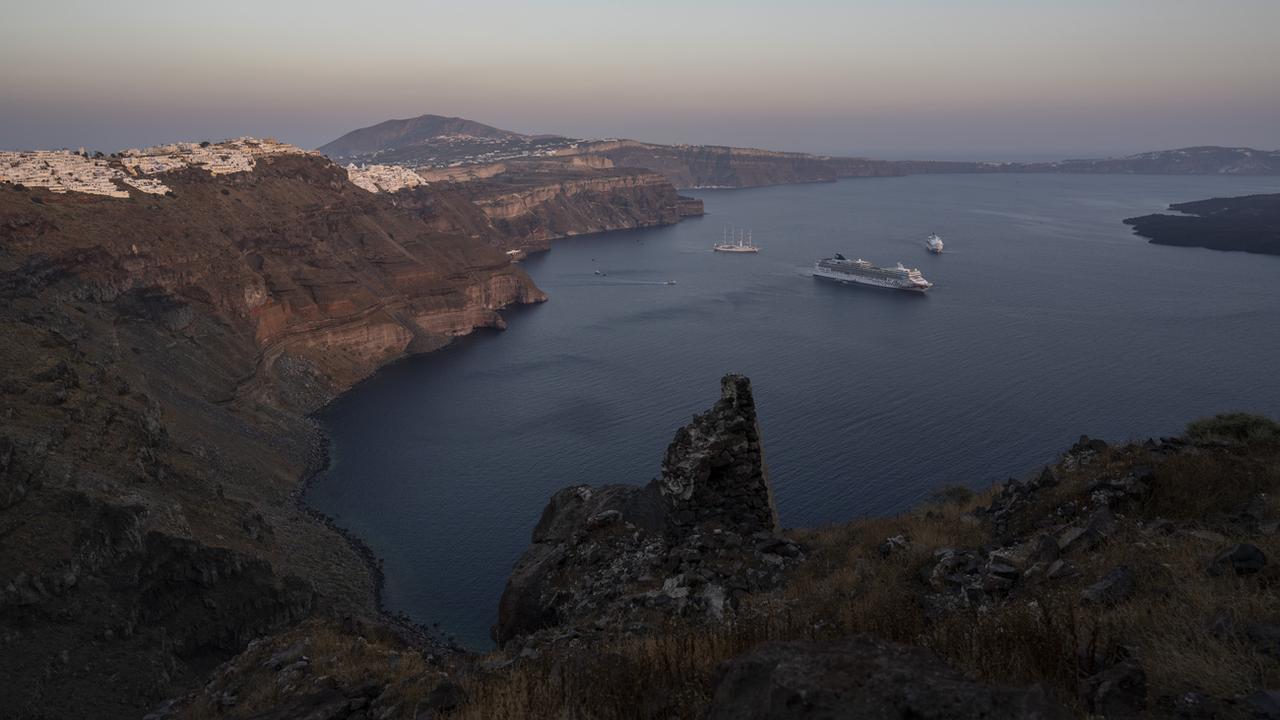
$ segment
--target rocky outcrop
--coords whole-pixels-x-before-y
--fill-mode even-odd
[[[1260,194],[1246,196],[1219,198],[1173,204],[1168,208],[1180,214],[1152,214],[1124,219],[1124,223],[1133,227],[1135,234],[1148,238],[1151,243],[1183,247],[1202,247],[1226,251],[1241,251],[1261,254],[1280,255],[1280,194]],[[1276,165],[1280,169],[1280,158]]]
[[[563,643],[584,643],[607,634],[644,634],[667,616],[719,620],[734,609],[746,594],[776,586],[785,568],[802,558],[801,547],[781,537],[764,459],[759,427],[749,379],[729,374],[721,380],[721,397],[713,407],[677,431],[664,459],[661,477],[642,487],[615,485],[598,488],[579,486],[559,491],[547,506],[532,536],[532,544],[514,568],[502,597],[493,636],[501,646],[515,642],[527,648]]]
[[[1067,711],[1052,701],[1041,688],[998,688],[971,681],[922,648],[894,644],[868,636],[856,636],[842,641],[824,642],[799,641],[766,643],[719,666],[708,720],[782,720],[790,718],[818,720],[898,720],[904,718],[929,718],[933,720],[1046,720],[1071,717]]]
[[[667,505],[670,522],[679,527],[718,527],[745,533],[778,533],[780,526],[765,463],[759,425],[749,380],[738,374],[723,377],[721,398],[711,409],[678,430],[664,458],[659,489]]]

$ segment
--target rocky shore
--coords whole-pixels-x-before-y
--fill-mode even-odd
[[[1203,247],[1216,250],[1249,252],[1261,254],[1280,255],[1280,194],[1260,194],[1247,196],[1210,199],[1169,205],[1169,209],[1181,214],[1153,214],[1124,219],[1124,223],[1133,227],[1135,234],[1148,238],[1151,243],[1183,247]]]

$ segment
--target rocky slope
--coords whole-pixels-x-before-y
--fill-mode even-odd
[[[1182,215],[1154,214],[1124,219],[1125,224],[1133,226],[1135,234],[1147,237],[1152,243],[1185,247],[1205,247],[1210,249],[1280,255],[1280,194],[1271,194],[1212,199],[1174,204],[1168,208]]]
[[[498,310],[509,304],[541,301],[544,295],[503,254],[439,223],[432,229],[388,199],[351,186],[342,170],[317,156],[285,155],[260,159],[252,171],[216,176],[195,168],[163,174],[169,195],[95,196],[0,184],[0,321],[6,341],[0,351],[0,676],[0,717],[138,717],[158,699],[198,682],[207,671],[265,632],[290,627],[309,615],[376,615],[376,582],[354,547],[297,505],[298,478],[318,461],[316,432],[303,415],[395,357],[440,346],[476,327],[502,325]]]

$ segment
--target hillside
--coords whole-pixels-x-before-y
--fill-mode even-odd
[[[1204,247],[1210,249],[1280,255],[1280,194],[1262,194],[1227,198],[1216,198],[1170,205],[1169,209],[1182,215],[1155,214],[1125,219],[1124,223],[1133,226],[1135,233],[1148,238],[1151,243],[1187,247]]]
[[[429,114],[409,119],[388,120],[372,126],[351,131],[318,149],[322,153],[338,161],[397,162],[408,164],[411,158],[418,158],[417,164],[428,164],[427,160],[448,164],[453,158],[509,147],[525,148],[565,140],[554,136],[530,136],[503,130],[471,120]]]
[[[0,351],[0,616],[0,717],[139,717],[161,699],[200,685],[210,670],[258,637],[312,618],[357,617],[440,653],[452,651],[428,632],[378,615],[379,574],[366,550],[299,505],[300,483],[324,462],[324,441],[306,415],[391,360],[437,349],[478,327],[504,327],[501,308],[546,298],[502,249],[545,248],[552,237],[672,222],[699,211],[658,174],[598,169],[505,175],[461,190],[447,182],[372,193],[327,159],[270,141],[244,139],[221,144],[174,144],[107,159],[62,152],[13,153],[0,176],[20,175],[24,182],[0,182]]]

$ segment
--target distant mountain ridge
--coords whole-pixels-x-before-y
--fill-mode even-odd
[[[1211,174],[1234,175],[1280,175],[1280,150],[1268,151],[1244,147],[1196,146],[1178,149],[1146,152],[1117,158],[1075,159],[1046,163],[1029,163],[1022,166],[1027,172],[1101,173],[1114,174]]]
[[[830,156],[711,145],[669,145],[622,139],[582,140],[554,135],[523,135],[462,118],[425,115],[413,119],[393,120],[351,132],[318,149],[323,153],[342,162],[394,164],[415,168],[438,168],[535,159],[547,160],[575,158],[662,173],[678,188],[717,187],[746,187],[807,182],[830,182],[842,178],[944,173],[1042,173],[1280,175],[1280,152],[1241,147],[1201,146],[1141,153],[1117,158],[1073,159],[1051,162],[1021,163],[902,161]]]

